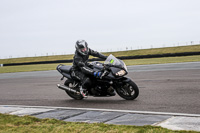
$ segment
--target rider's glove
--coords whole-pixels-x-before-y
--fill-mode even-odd
[[[109,72],[105,70],[106,71],[101,72],[103,71],[98,71],[94,72],[94,77],[102,79],[103,77],[108,75],[109,73]]]
[[[95,71],[94,73],[94,77],[99,78],[101,77],[103,73],[100,71]]]

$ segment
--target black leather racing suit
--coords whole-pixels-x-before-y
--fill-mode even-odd
[[[86,89],[90,89],[92,84],[90,79],[89,79],[87,75],[94,75],[94,71],[90,68],[88,67],[87,63],[89,56],[90,55],[101,58],[102,59],[106,59],[107,57],[96,51],[89,49],[88,55],[82,56],[84,55],[82,55],[78,52],[76,51],[73,59],[73,63],[71,75],[72,77],[81,81],[82,85],[83,88]]]

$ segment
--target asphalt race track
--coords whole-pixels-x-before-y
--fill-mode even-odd
[[[65,92],[57,88],[56,84],[64,82],[60,81],[61,75],[56,71],[27,72],[14,73],[0,74],[0,105],[18,105],[41,106],[49,106],[68,107],[89,108],[112,109],[124,110],[147,111],[179,113],[200,114],[200,62],[192,62],[190,63],[176,63],[170,64],[152,65],[128,66],[129,72],[128,76],[132,78],[139,87],[140,91],[140,95],[136,100],[130,101],[125,100],[118,96],[112,97],[105,97],[101,98],[97,97],[89,97],[83,100],[74,100],[67,96]]]

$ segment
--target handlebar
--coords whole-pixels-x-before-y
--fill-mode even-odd
[[[100,79],[101,79],[106,75],[109,73],[106,69],[101,76]]]

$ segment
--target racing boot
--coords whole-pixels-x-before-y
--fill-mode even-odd
[[[86,88],[85,90],[81,85],[80,90],[80,94],[85,98],[87,98],[88,97],[88,93]]]

